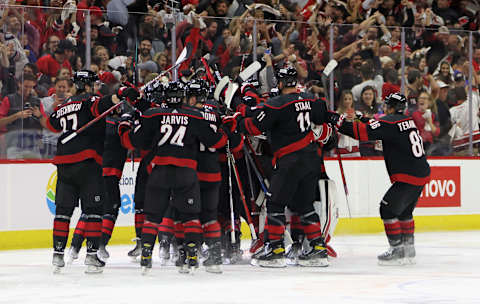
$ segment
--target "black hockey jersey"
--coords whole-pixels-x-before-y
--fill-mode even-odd
[[[312,123],[319,125],[327,121],[327,111],[326,104],[323,100],[315,99],[313,95],[306,93],[292,93],[279,96],[269,99],[263,104],[258,105],[254,113],[254,117],[242,119],[239,123],[239,131],[254,135],[259,135],[265,131],[274,154],[273,163],[275,164],[276,160],[288,154],[303,150],[316,151],[318,146],[314,143],[314,137],[311,128]]]
[[[128,142],[134,147],[147,149],[152,148],[154,156],[151,162],[154,165],[172,165],[180,167],[187,167],[197,170],[197,158],[200,142],[206,145],[206,147],[217,148],[223,147],[227,142],[227,136],[221,129],[216,131],[211,128],[209,121],[205,120],[200,111],[185,105],[179,108],[153,108],[149,109],[142,114],[140,121],[140,125],[122,135],[123,142]]]
[[[199,181],[206,182],[220,182],[222,178],[220,173],[219,154],[218,152],[225,153],[224,147],[219,150],[212,148],[208,148],[202,143],[200,143],[200,149],[197,157],[198,163],[197,174]],[[205,120],[209,122],[210,127],[215,131],[219,130],[221,127],[221,120],[218,111],[218,104],[212,100],[205,103],[201,112]],[[233,153],[241,150],[243,146],[243,138],[241,134],[237,133],[229,134],[228,139],[230,143],[230,148]]]
[[[74,138],[63,145],[60,141],[114,105],[110,96],[101,98],[92,94],[86,93],[79,95],[73,96],[68,99],[53,112],[47,120],[47,125],[48,129],[54,132],[62,132],[57,143],[57,150],[56,155],[53,160],[54,164],[76,163],[92,157],[98,164],[102,165],[102,156],[104,148],[105,124],[105,119],[102,119],[91,126]]]
[[[392,183],[397,181],[414,185],[425,185],[430,179],[430,167],[426,159],[423,142],[418,130],[412,118],[401,114],[394,114],[385,116],[378,120],[371,119],[367,124],[359,121],[351,122],[344,122],[338,131],[361,141],[372,140],[382,140],[383,152],[387,170]]]
[[[106,120],[105,136],[104,147],[102,168],[103,170],[103,176],[116,176],[121,179],[123,169],[127,156],[128,150],[122,146],[118,132],[118,125],[120,121],[120,118],[113,116],[108,116]]]

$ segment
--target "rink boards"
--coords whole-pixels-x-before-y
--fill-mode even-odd
[[[56,167],[48,162],[25,162],[5,161],[0,164],[0,200],[0,249],[42,248],[51,246],[51,228],[55,207]],[[425,188],[415,213],[417,231],[468,230],[480,229],[480,206],[479,202],[480,188],[477,183],[480,170],[480,158],[437,158],[429,160],[432,170],[432,179]],[[390,184],[383,159],[374,157],[373,159],[351,159],[342,161],[349,191],[350,218],[347,209],[345,195],[337,160],[326,160],[325,164],[328,175],[336,182],[340,220],[335,233],[340,234],[371,233],[384,231],[378,215],[379,202]],[[112,239],[112,243],[122,244],[129,243],[134,236],[133,222],[134,208],[133,197],[136,171],[139,163],[126,163],[120,183],[122,202],[116,227]],[[247,225],[242,225],[243,236],[249,235]],[[77,211],[72,221],[74,224],[79,216]]]

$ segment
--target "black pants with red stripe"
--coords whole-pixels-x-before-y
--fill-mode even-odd
[[[85,235],[87,239],[87,250],[93,252],[98,249],[101,234],[103,199],[104,201],[104,193],[101,166],[92,159],[88,159],[77,163],[57,165],[57,175],[56,196],[55,200],[56,206],[56,215],[54,220],[53,239],[54,250],[60,252],[64,251],[68,238],[70,218],[80,199],[82,212],[86,217]]]
[[[274,241],[282,240],[285,227],[285,207],[288,206],[291,211],[299,215],[306,235],[309,240],[313,240],[321,237],[321,232],[319,218],[314,211],[313,203],[316,197],[316,185],[318,182],[318,167],[320,164],[320,158],[315,152],[300,151],[285,156],[279,159],[273,171],[270,187],[270,191],[272,195],[267,201],[267,240]]]
[[[155,166],[151,173],[147,183],[144,209],[145,215],[145,222],[142,233],[142,244],[149,244],[153,247],[155,240],[158,226],[162,221],[164,215],[170,203],[175,208],[178,213],[178,219],[184,223],[185,231],[185,243],[193,242],[200,243],[202,232],[199,218],[199,214],[201,210],[200,189],[196,171],[190,168],[170,165],[164,166]]]

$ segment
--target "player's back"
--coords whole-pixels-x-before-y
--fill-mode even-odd
[[[414,183],[423,183],[423,181],[415,180],[417,178],[421,179],[430,175],[430,168],[428,164],[423,146],[423,142],[419,132],[412,118],[401,114],[393,114],[385,116],[378,120],[378,123],[385,126],[385,134],[382,138],[383,152],[387,168],[392,181],[405,178],[409,179]],[[374,128],[376,121],[370,123],[370,127]]]

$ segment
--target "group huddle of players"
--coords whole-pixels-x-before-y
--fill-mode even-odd
[[[86,273],[101,273],[109,256],[106,247],[112,234],[120,205],[119,183],[128,152],[135,151],[141,156],[135,187],[135,228],[137,239],[136,247],[127,254],[134,258],[139,258],[144,274],[152,268],[152,254],[157,238],[163,263],[171,258],[181,273],[193,272],[201,263],[208,272],[222,273],[222,263],[234,263],[243,257],[240,247],[240,216],[251,226],[252,237],[259,237],[250,248],[252,264],[267,267],[285,267],[287,262],[303,266],[328,267],[328,255],[335,256],[335,251],[327,245],[336,223],[329,191],[333,189],[326,175],[323,164],[323,152],[336,146],[336,130],[367,141],[370,130],[377,132],[385,128],[369,124],[346,122],[343,116],[328,111],[325,102],[308,93],[297,91],[297,74],[293,67],[285,67],[276,73],[280,95],[263,99],[257,94],[255,85],[250,82],[238,83],[241,87],[227,107],[224,102],[229,90],[214,95],[215,84],[199,77],[190,80],[164,83],[155,81],[140,89],[126,83],[113,94],[93,94],[93,85],[97,78],[91,71],[79,71],[73,76],[77,92],[48,117],[43,118],[51,131],[62,132],[58,140],[57,153],[53,161],[57,166],[56,209],[53,231],[53,265],[56,273],[65,266],[64,256],[69,232],[70,219],[80,199],[82,212],[72,239],[68,260],[77,259],[82,243],[86,239]],[[111,114],[79,132],[80,128],[105,112]],[[397,251],[390,250],[386,260],[402,258]],[[381,218],[389,223],[400,214],[392,214],[393,218]],[[413,228],[409,227],[411,241],[413,247]],[[397,106],[397,96],[389,102]],[[72,132],[78,133],[70,140]],[[392,248],[399,244],[390,242]],[[409,219],[407,209],[404,218]]]

